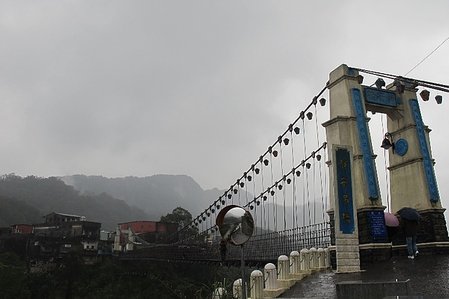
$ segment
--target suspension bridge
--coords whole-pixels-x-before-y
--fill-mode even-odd
[[[297,116],[245,169],[226,190],[189,223],[178,229],[175,243],[156,246],[127,255],[123,258],[158,259],[188,262],[220,262],[219,244],[221,236],[215,220],[220,210],[229,205],[239,205],[251,213],[254,220],[254,234],[244,246],[244,260],[255,264],[276,263],[279,257],[310,248],[326,248],[332,258],[333,269],[344,273],[360,271],[360,263],[390,258],[395,251],[404,250],[404,240],[389,236],[383,212],[396,212],[402,207],[407,206],[417,209],[423,219],[418,239],[419,247],[430,252],[449,249],[449,240],[430,149],[429,129],[425,125],[419,108],[418,93],[426,102],[429,98],[428,88],[443,94],[449,92],[449,86],[442,84],[375,71],[342,65],[330,73],[329,79]],[[373,149],[370,126],[384,135],[388,133],[391,149],[377,146]],[[228,246],[226,261],[240,262],[240,252],[237,246]],[[367,78],[377,80],[372,85],[362,85]],[[377,117],[377,125],[370,124],[370,119]],[[437,95],[436,99],[439,105],[442,100],[441,95]]]

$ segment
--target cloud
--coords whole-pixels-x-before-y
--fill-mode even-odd
[[[273,2],[269,1],[231,2],[187,1],[69,1],[7,2],[0,4],[0,36],[2,40],[0,51],[0,92],[3,145],[0,151],[2,171],[46,176],[80,173],[110,176],[136,175],[141,176],[162,173],[191,175],[205,188],[228,186],[257,159],[309,102],[328,80],[328,73],[341,63],[401,74],[408,70],[447,35],[444,14],[448,7],[444,1],[432,4],[382,1],[368,5],[352,1],[334,2]],[[411,74],[443,82],[448,76],[447,45]],[[434,152],[438,162],[443,156],[448,144],[439,137],[438,129],[444,126],[444,114],[438,121],[442,106],[423,108],[424,116],[436,131]],[[421,17],[423,13],[436,15],[430,21]]]

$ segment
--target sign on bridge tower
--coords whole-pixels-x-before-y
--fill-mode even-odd
[[[430,130],[424,125],[416,96],[416,86],[411,82],[403,81],[398,88],[393,85],[385,89],[362,86],[363,78],[356,69],[342,65],[331,72],[328,84],[330,96],[330,119],[324,125],[328,143],[330,179],[330,209],[329,213],[333,230],[333,243],[336,247],[337,271],[344,272],[351,272],[360,270],[360,258],[373,260],[391,256],[392,243],[388,241],[387,231],[385,227],[384,212],[385,207],[382,202],[375,163],[375,156],[372,148],[367,111],[387,114],[387,125],[394,147],[389,156],[390,188],[392,212],[396,212],[403,207],[411,207],[417,209],[423,218],[418,242],[426,242],[427,247],[448,246],[449,241],[439,193],[434,171],[430,148],[429,135]]]

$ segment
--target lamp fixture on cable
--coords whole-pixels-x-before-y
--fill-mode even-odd
[[[430,92],[427,90],[425,89],[421,91],[420,94],[420,95],[423,100],[423,101],[427,101],[429,100]]]
[[[392,135],[388,132],[387,132],[383,141],[381,147],[387,150],[390,148],[392,148],[394,153],[394,143],[392,137]]]
[[[374,86],[375,84],[377,89],[381,89],[386,86],[386,85],[385,81],[381,78],[379,78],[375,81]]]

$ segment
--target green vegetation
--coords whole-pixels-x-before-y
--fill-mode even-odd
[[[85,265],[77,255],[68,256],[52,269],[46,272],[34,273],[27,273],[25,263],[15,255],[10,253],[0,254],[0,298],[150,298],[209,298],[218,281],[225,281],[229,292],[233,281],[238,277],[239,272],[237,268],[220,267],[212,264],[171,263],[161,262],[120,262],[108,259],[94,265]]]
[[[192,220],[192,216],[190,212],[183,208],[179,207],[177,207],[170,213],[165,216],[162,216],[160,220],[161,222],[165,222],[174,223],[178,224],[178,228],[181,229],[185,227],[186,225],[190,224]],[[198,234],[198,228],[196,227],[186,227],[186,228],[180,231],[179,234],[179,239],[184,239],[194,235]]]

